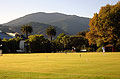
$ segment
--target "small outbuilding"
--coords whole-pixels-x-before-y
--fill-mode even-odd
[[[105,52],[115,52],[114,46],[112,44],[108,44],[104,46],[105,48]]]

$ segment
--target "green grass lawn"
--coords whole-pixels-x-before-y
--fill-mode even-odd
[[[0,56],[0,79],[120,79],[120,53],[106,53],[103,55],[102,53],[66,53],[68,54],[62,53],[36,53],[34,54],[5,54],[2,56]],[[81,56],[79,55],[81,54]]]

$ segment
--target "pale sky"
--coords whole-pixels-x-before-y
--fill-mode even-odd
[[[72,15],[77,15],[79,16],[92,18],[94,14],[94,13],[98,13],[101,6],[105,6],[107,4],[115,4],[119,1],[120,1],[120,0],[4,0],[0,0],[0,24],[8,22],[15,19],[23,16],[29,14],[39,12],[48,12],[46,13],[56,12]]]

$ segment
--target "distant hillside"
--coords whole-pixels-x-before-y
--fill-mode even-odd
[[[21,17],[19,18],[4,24],[2,25],[7,26],[9,26],[13,28],[14,27],[20,26],[21,25],[26,24],[30,22],[37,22],[47,24],[56,26],[65,31],[71,34],[76,34],[76,33],[81,31],[86,30],[89,28],[89,18],[86,18],[73,15],[69,15],[58,13],[51,13],[37,12],[39,13],[35,13],[27,15],[23,17]],[[35,27],[34,25],[33,29]],[[36,30],[38,30],[37,28]]]
[[[12,32],[14,31],[10,30],[10,28],[6,26],[0,25],[0,31],[5,32]]]
[[[33,27],[33,31],[32,34],[44,34],[42,35],[46,36],[46,30],[50,25],[42,23],[34,22],[29,22],[31,23],[27,23],[22,25],[11,27],[8,28],[15,32],[21,33],[21,26],[28,24],[32,26]],[[55,27],[57,32],[56,36],[57,35],[61,33],[69,34],[58,27]]]

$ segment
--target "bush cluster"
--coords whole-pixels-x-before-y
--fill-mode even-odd
[[[72,36],[66,35],[63,33],[61,34],[59,34],[56,39],[51,41],[45,38],[44,35],[40,34],[41,35],[35,34],[37,35],[31,35],[24,41],[27,43],[27,47],[26,45],[25,47],[27,51],[27,52],[38,53],[42,53],[47,52],[45,53],[49,52],[47,53],[52,52],[64,52],[68,51],[72,52],[71,51],[74,46],[76,48],[76,52],[80,52],[81,49],[87,49],[88,45],[88,43],[87,38],[86,40],[83,36],[77,35]],[[16,53],[16,49],[17,50],[21,49],[19,47],[20,40],[23,40],[19,38],[13,38],[11,39],[5,39],[1,40],[1,41],[3,45],[3,47],[2,48],[4,53]]]
[[[51,42],[47,39],[45,39],[43,35],[30,35],[28,38],[28,40],[26,40],[28,44],[28,48],[30,52],[52,52],[52,46]]]
[[[2,47],[3,53],[16,53],[16,50],[20,49],[19,48],[19,46],[20,38],[5,39],[5,37],[2,41]]]

